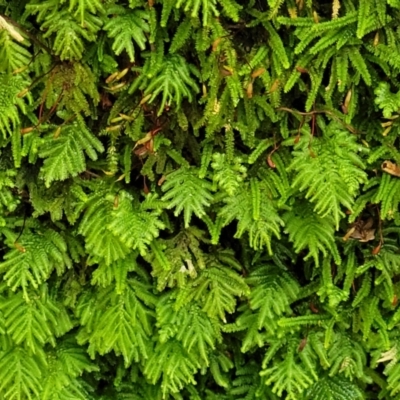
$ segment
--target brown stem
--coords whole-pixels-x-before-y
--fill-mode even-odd
[[[55,77],[55,73],[52,73],[49,80],[46,84],[45,89],[43,93],[41,102],[39,110],[39,121],[41,121],[43,113],[44,104],[46,99],[49,88]],[[52,69],[52,71],[55,71],[55,69]]]
[[[56,100],[55,104],[53,105],[48,114],[43,117],[39,118],[38,122],[35,126],[34,128],[37,129],[41,124],[49,119],[56,109],[62,97],[63,93],[63,91],[61,91],[61,92]]]
[[[285,111],[294,114],[305,116],[313,116],[316,114],[326,114],[330,116],[338,122],[342,124],[345,128],[349,130],[350,132],[355,134],[360,132],[350,125],[349,125],[344,122],[339,118],[332,112],[328,110],[315,110],[308,112],[303,112],[285,107],[280,107],[276,109],[279,111]]]

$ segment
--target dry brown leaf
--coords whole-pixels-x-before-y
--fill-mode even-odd
[[[341,6],[340,1],[341,0],[335,0],[333,1],[332,12],[332,19],[336,19],[339,15],[339,11]]]
[[[352,239],[357,239],[361,242],[367,242],[371,241],[375,239],[375,233],[376,229],[373,226],[374,222],[372,217],[365,221],[361,220],[351,225],[349,229],[343,238],[344,242],[351,238]]]
[[[255,70],[251,75],[252,78],[256,78],[263,74],[266,70],[265,68],[259,68]]]
[[[252,98],[253,96],[253,82],[251,81],[248,85],[246,90],[247,96],[248,98]]]
[[[394,176],[399,177],[400,177],[400,169],[396,164],[391,162],[392,161],[384,161],[381,166],[382,170],[387,173]]]
[[[0,29],[5,29],[13,38],[19,42],[22,42],[24,39],[22,35],[10,24],[1,16],[0,17]]]

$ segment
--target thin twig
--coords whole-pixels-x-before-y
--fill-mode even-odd
[[[53,72],[48,82],[47,82],[43,93],[41,102],[39,110],[39,121],[41,121],[42,117],[44,104],[48,93],[49,88],[50,90],[50,85],[51,85],[55,77],[55,75]],[[51,69],[54,70],[56,69]]]
[[[332,112],[328,110],[315,110],[308,112],[303,112],[285,107],[280,107],[276,109],[279,111],[285,111],[294,114],[305,116],[313,116],[316,114],[326,114],[330,116],[338,122],[342,124],[342,125],[352,133],[356,134],[361,132],[358,131],[352,126],[344,122],[339,118]]]
[[[61,100],[63,94],[63,90],[62,90],[56,100],[56,101],[48,113],[48,114],[43,117],[40,117],[37,124],[36,124],[34,128],[37,129],[43,122],[47,121],[56,110],[56,109],[58,105]]]

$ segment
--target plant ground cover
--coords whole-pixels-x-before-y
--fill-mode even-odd
[[[322,400],[400,399],[400,307],[400,254],[399,247],[400,157],[398,137],[400,133],[400,0],[0,0],[0,398],[7,400],[251,400],[255,399]]]

